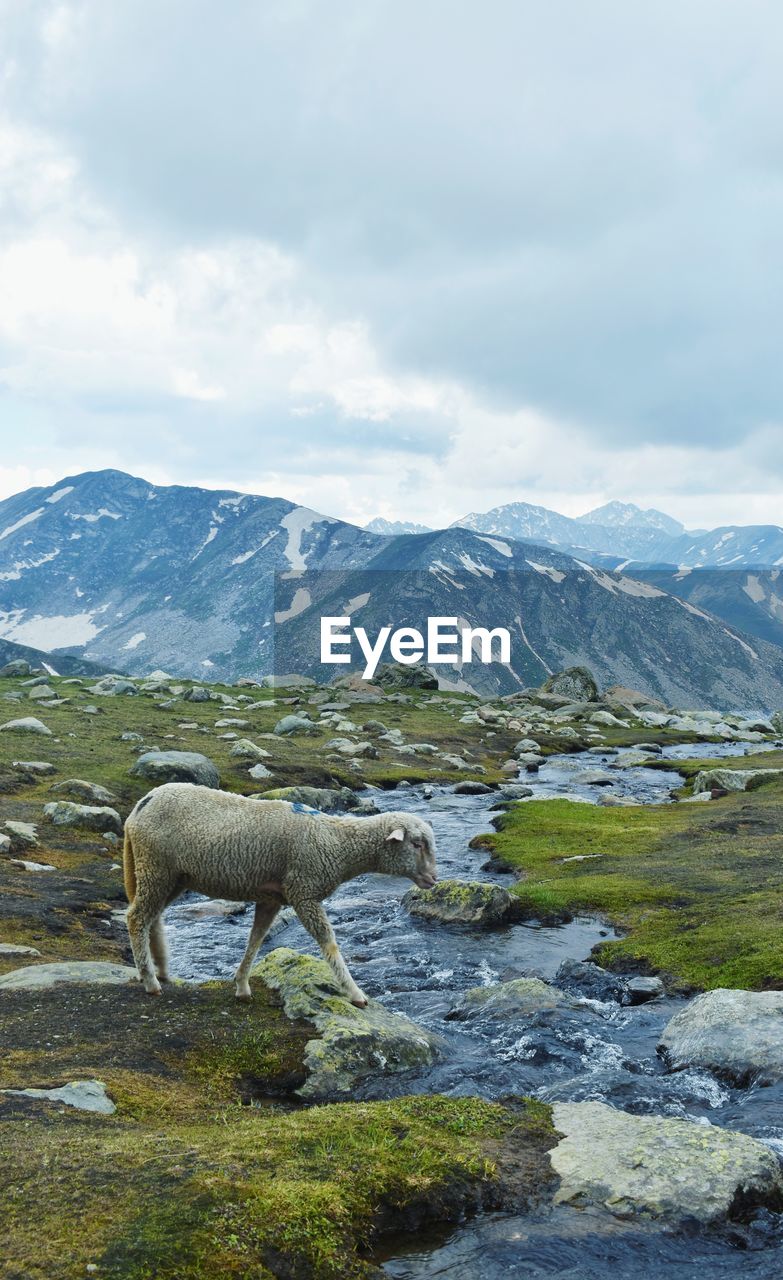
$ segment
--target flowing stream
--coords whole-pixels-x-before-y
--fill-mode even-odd
[[[613,934],[602,921],[583,917],[556,928],[526,923],[488,932],[418,920],[399,905],[410,882],[369,874],[339,888],[327,906],[346,960],[360,986],[371,996],[440,1035],[444,1043],[443,1056],[427,1073],[400,1083],[397,1092],[434,1092],[495,1098],[522,1093],[548,1102],[599,1100],[634,1113],[673,1116],[737,1129],[765,1141],[783,1158],[783,1085],[735,1089],[702,1070],[667,1073],[655,1050],[663,1027],[684,1001],[667,997],[634,1007],[594,1001],[536,1016],[529,1024],[485,1020],[453,1021],[448,1018],[464,990],[528,975],[552,980],[564,959],[586,960],[595,945]],[[448,1276],[460,1280],[497,1280],[509,1276],[585,1280],[613,1275],[681,1280],[695,1276],[773,1277],[783,1274],[783,1220],[762,1212],[747,1226],[692,1233],[622,1223],[605,1215],[560,1208],[539,1216],[485,1215],[463,1227],[386,1245],[384,1269],[395,1280]],[[512,883],[513,877],[486,870],[487,853],[467,848],[473,835],[490,830],[498,795],[462,796],[434,785],[373,794],[378,808],[407,810],[425,816],[436,832],[439,876]],[[609,752],[553,756],[536,773],[519,776],[537,798],[563,795],[575,802],[595,803],[604,791],[648,805],[669,802],[678,774],[639,766],[610,770],[617,756]],[[243,952],[251,918],[250,908],[228,915],[214,914],[210,905],[193,897],[170,908],[166,915],[174,976],[196,981],[231,975]],[[287,946],[317,954],[317,949],[296,919],[285,912],[264,947]],[[689,745],[665,748],[664,757],[725,756],[764,749],[757,744]],[[396,1085],[387,1078],[361,1096],[389,1097]]]

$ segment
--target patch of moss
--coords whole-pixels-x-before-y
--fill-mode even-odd
[[[373,1273],[367,1254],[379,1228],[421,1221],[456,1220],[467,1207],[503,1202],[503,1161],[526,1173],[514,1190],[514,1200],[533,1199],[551,1178],[543,1152],[556,1141],[547,1107],[521,1102],[511,1109],[474,1098],[424,1097],[374,1103],[333,1105],[284,1114],[233,1109],[206,1120],[141,1126],[133,1120],[62,1114],[52,1124],[26,1119],[6,1122],[0,1203],[6,1239],[4,1275],[43,1280],[72,1280],[92,1264],[98,1275],[133,1280],[196,1280],[216,1277],[306,1276],[316,1280],[359,1280]],[[36,1213],[29,1213],[30,1194],[35,1194]]]
[[[501,820],[499,833],[487,838],[496,856],[516,868],[523,878],[512,890],[528,916],[558,921],[592,911],[603,915],[628,934],[620,940],[601,944],[600,962],[619,969],[647,968],[669,975],[674,982],[693,988],[735,987],[758,988],[783,987],[783,952],[780,941],[783,918],[783,782],[775,782],[756,792],[729,796],[702,806],[689,805],[607,808],[560,801],[536,801],[513,807]]]

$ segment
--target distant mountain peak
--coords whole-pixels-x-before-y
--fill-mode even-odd
[[[431,528],[422,524],[410,521],[393,521],[380,517],[376,517],[363,527],[369,532],[384,536],[397,536],[432,532]]]
[[[635,504],[613,500],[576,518],[579,522],[611,528],[629,527],[655,529],[674,537],[686,531],[684,525],[668,515],[654,508],[642,509]]]

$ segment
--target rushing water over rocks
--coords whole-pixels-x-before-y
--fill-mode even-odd
[[[465,990],[532,975],[552,981],[563,960],[586,960],[595,944],[613,934],[603,922],[585,917],[555,928],[525,923],[486,932],[428,922],[410,916],[399,904],[409,882],[367,875],[340,888],[327,904],[339,941],[356,980],[367,993],[443,1038],[445,1051],[434,1067],[399,1086],[399,1092],[438,1092],[499,1098],[507,1094],[528,1094],[547,1102],[600,1100],[632,1113],[677,1117],[734,1128],[765,1141],[783,1156],[783,1085],[737,1089],[700,1070],[666,1071],[655,1049],[664,1026],[685,1002],[668,996],[632,1008],[586,999],[538,1012],[523,1023],[480,1013],[462,1021],[450,1017]],[[775,1215],[760,1215],[752,1226],[731,1232],[685,1235],[622,1225],[599,1216],[559,1208],[542,1221],[495,1216],[479,1220],[447,1240],[432,1240],[388,1261],[388,1274],[402,1280],[444,1275],[459,1279],[505,1275],[597,1278],[610,1264],[615,1275],[686,1277],[698,1265],[709,1275],[773,1276],[783,1270],[783,1238]],[[511,877],[484,869],[487,853],[467,847],[472,836],[489,829],[498,795],[463,796],[437,786],[404,788],[374,796],[379,809],[405,809],[428,818],[436,832],[440,876],[511,883]],[[623,753],[553,756],[537,772],[519,777],[539,797],[565,796],[577,802],[594,803],[607,792],[642,803],[666,803],[678,781],[677,774],[638,766],[611,769]],[[175,976],[197,981],[232,974],[244,949],[251,911],[215,915],[192,900],[172,907],[166,915]],[[267,944],[316,953],[315,945],[291,913],[284,913]],[[668,758],[741,754],[741,744],[664,748]],[[364,1096],[389,1096],[390,1081],[367,1085]]]

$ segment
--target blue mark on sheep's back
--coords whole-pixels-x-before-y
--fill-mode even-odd
[[[293,802],[289,802],[293,812],[298,813],[302,813],[313,816],[321,816],[321,811],[306,805],[302,802],[297,801]]]

